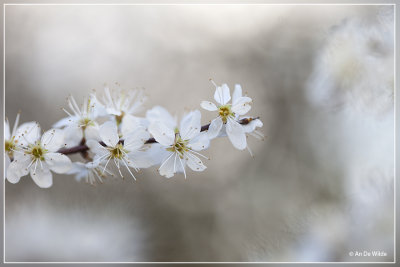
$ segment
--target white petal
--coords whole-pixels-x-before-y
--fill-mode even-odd
[[[210,111],[216,111],[218,109],[216,105],[213,103],[209,101],[202,101],[200,105],[203,109]]]
[[[202,132],[197,135],[197,136],[190,140],[189,144],[188,142],[188,147],[194,150],[199,151],[206,149],[209,147],[210,141],[207,132]]]
[[[86,166],[86,164],[79,162],[75,162],[71,164],[73,165],[72,166],[71,168],[66,174],[72,175],[70,174],[75,174],[75,178],[78,182],[79,181],[83,178],[87,177],[89,173],[89,169]]]
[[[94,123],[94,125],[90,125],[86,127],[85,132],[85,138],[88,139],[86,140],[91,139],[99,141],[101,140],[99,132],[99,127],[97,123]]]
[[[251,108],[250,102],[251,104],[252,99],[248,97],[240,97],[232,107],[232,111],[237,115],[243,115],[247,113]]]
[[[80,144],[81,141],[83,137],[82,127],[81,129],[76,123],[72,124],[63,129],[64,133],[64,142],[63,142],[66,147],[72,147],[77,145]]]
[[[9,123],[8,119],[6,119],[4,125],[4,139],[7,140],[11,139],[11,135],[10,130]]]
[[[76,116],[68,116],[70,117],[66,117],[53,124],[52,128],[59,128],[64,127],[76,122],[78,119],[78,117]]]
[[[23,132],[26,138],[26,134],[28,134],[31,130],[35,132],[33,135],[36,135],[35,139],[36,138],[40,135],[40,127],[38,132],[37,130],[37,123],[32,121],[33,122],[27,122],[20,125],[17,129],[15,135],[15,140],[17,140],[19,141],[20,139],[25,140],[22,137]],[[32,139],[34,139],[33,137]]]
[[[231,98],[230,94],[230,90],[226,83],[221,86],[222,87],[217,87],[215,92],[214,97],[215,101],[222,105],[224,105],[229,102]]]
[[[179,164],[178,160],[175,160],[175,157],[176,153],[169,153],[167,158],[165,158],[160,167],[159,170],[160,175],[167,177],[165,178],[171,178],[173,175],[174,177],[174,169],[176,172],[176,165]]]
[[[184,154],[186,161],[187,165],[194,171],[202,171],[206,169],[206,167],[198,157],[189,152],[188,152]]]
[[[71,160],[67,156],[60,153],[46,153],[44,157],[47,164],[51,170],[57,173],[65,173],[69,171],[71,167]]]
[[[122,120],[121,127],[121,132],[123,136],[126,136],[133,132],[137,128],[140,126],[140,120],[139,118],[129,114],[125,114]]]
[[[244,128],[237,122],[232,119],[228,119],[228,121],[226,125],[226,130],[228,137],[235,148],[241,150],[245,149],[247,145],[245,131],[244,133]]]
[[[99,133],[101,139],[107,146],[112,147],[116,146],[119,141],[118,131],[117,127],[115,123],[111,121],[107,121],[109,122],[106,122],[100,126]]]
[[[136,128],[136,130],[129,135],[125,137],[124,138],[124,148],[129,151],[133,151],[137,150],[143,146],[144,142],[145,142],[150,138],[150,134],[146,131],[144,127],[138,127],[140,128]]]
[[[100,144],[97,140],[91,140],[93,139],[86,141],[86,144],[89,148],[91,152],[97,155],[103,155],[109,152],[108,151],[108,150]]]
[[[7,180],[12,183],[17,183],[23,175],[24,176],[26,175],[30,172],[27,168],[30,162],[30,157],[26,155],[27,156],[22,156],[15,160],[11,162],[7,169]]]
[[[19,141],[19,145],[22,146],[27,146],[28,144],[32,144],[39,140],[40,138],[41,132],[40,134],[41,129],[38,123],[34,122],[27,125],[29,126],[25,128],[20,131],[16,131],[18,132],[17,137]]]
[[[130,152],[132,153],[128,153],[128,159],[127,161],[129,166],[133,167],[134,168],[147,168],[152,166],[156,164],[156,160],[155,160],[148,154],[144,152]]]
[[[258,119],[256,119],[251,121],[247,124],[241,126],[244,128],[244,129],[246,133],[250,133],[254,131],[257,127],[262,127],[263,125],[262,121]]]
[[[5,156],[5,163],[4,178],[6,178],[7,170],[11,162],[11,161],[8,155],[6,153]]]
[[[41,143],[45,149],[46,149],[51,152],[55,152],[56,151],[63,146],[64,142],[64,134],[63,130],[59,129],[52,129],[47,131],[43,134],[43,135],[41,139]]]
[[[173,129],[177,126],[177,122],[176,118],[172,117],[172,115],[164,108],[160,106],[156,106],[146,112],[146,118],[150,123],[151,124],[154,122],[161,121],[170,128]]]
[[[42,169],[41,166],[37,166],[36,171],[32,166],[30,173],[33,180],[39,187],[44,188],[49,188],[52,184],[52,175],[48,167],[47,167],[44,162],[44,165]]]
[[[106,116],[107,114],[106,108],[104,106],[97,98],[94,94],[91,94],[90,97],[90,102],[92,107],[91,110],[91,119],[94,119],[98,117]]]
[[[236,102],[241,96],[242,98],[242,90],[241,85],[237,84],[236,83],[234,91],[232,95],[232,103],[234,106]]]
[[[161,144],[165,146],[168,146],[173,144],[175,139],[175,134],[173,130],[163,123],[161,122],[153,122],[149,127],[149,131],[157,141]]]
[[[209,127],[208,131],[208,135],[209,139],[212,139],[216,137],[219,133],[222,127],[223,123],[222,119],[219,117],[218,117],[212,121]]]
[[[199,110],[195,110],[184,116],[180,124],[180,136],[181,136],[183,140],[189,140],[191,139],[199,133],[201,128],[201,114]]]
[[[144,151],[141,152],[144,157],[150,159],[154,164],[152,165],[157,165],[161,164],[162,160],[164,160],[166,157],[170,152],[165,149],[165,147],[158,143],[154,143],[150,145],[145,145],[142,149],[144,148]]]

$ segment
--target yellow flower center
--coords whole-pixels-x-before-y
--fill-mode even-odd
[[[178,154],[181,159],[183,159],[183,156],[184,152],[190,151],[189,150],[188,146],[187,148],[188,140],[184,140],[180,137],[179,133],[176,133],[175,136],[175,141],[173,145],[165,149],[168,151],[173,152],[179,153]]]
[[[121,144],[117,144],[115,147],[111,148],[109,148],[110,153],[110,157],[113,158],[121,159],[125,156],[123,155],[129,152],[128,151],[124,149],[123,145]]]
[[[83,128],[81,129],[84,130],[87,128],[85,127],[92,126],[94,125],[94,123],[91,119],[87,118],[84,118],[79,121],[79,125]]]
[[[6,140],[5,143],[5,150],[7,154],[8,152],[9,157],[12,158],[13,156],[13,151],[15,150],[16,146],[16,141],[14,141],[14,137],[12,137],[11,140]]]
[[[228,118],[230,117],[234,118],[234,112],[232,112],[231,107],[231,105],[222,105],[221,107],[220,105],[218,109],[219,115],[222,119],[223,123],[226,123]]]
[[[40,144],[35,144],[37,145],[32,146],[29,152],[26,153],[31,154],[34,159],[38,159],[39,160],[44,161],[44,155],[47,151],[46,149],[42,148]]]

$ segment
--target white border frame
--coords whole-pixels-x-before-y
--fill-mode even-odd
[[[396,132],[396,123],[397,105],[396,101],[397,95],[396,90],[397,86],[396,75],[396,50],[397,46],[396,39],[396,3],[364,3],[360,4],[350,3],[285,3],[278,4],[274,3],[212,3],[205,2],[207,3],[111,3],[28,3],[3,3],[3,104],[3,114],[2,119],[5,120],[5,53],[6,49],[5,42],[5,24],[6,6],[121,6],[144,5],[160,5],[164,6],[175,5],[285,5],[305,6],[336,5],[354,5],[373,6],[377,5],[382,6],[389,5],[394,7],[394,84],[394,168],[394,239],[393,262],[307,262],[225,262],[71,262],[67,261],[63,262],[7,262],[5,258],[5,179],[3,179],[3,263],[10,264],[78,264],[163,264],[240,264],[392,264],[396,263],[396,202],[397,198],[396,191],[396,149],[397,145]],[[5,162],[4,158],[2,164],[4,171]]]

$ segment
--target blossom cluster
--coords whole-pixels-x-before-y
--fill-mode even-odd
[[[159,174],[168,178],[172,177],[177,173],[183,173],[186,179],[186,166],[193,171],[199,172],[207,169],[202,160],[209,158],[200,152],[209,148],[210,141],[218,137],[228,137],[233,146],[240,150],[248,149],[252,156],[252,152],[247,145],[246,136],[251,135],[259,139],[264,137],[257,129],[263,125],[260,118],[245,116],[251,110],[252,98],[243,95],[241,86],[237,84],[231,97],[230,88],[225,84],[219,86],[212,82],[216,88],[214,96],[215,103],[203,100],[200,104],[202,108],[215,113],[215,118],[208,124],[201,126],[201,112],[197,110],[190,111],[182,117],[180,121],[161,106],[156,106],[146,111],[144,118],[137,115],[143,108],[145,97],[142,90],[104,89],[104,94],[99,98],[94,92],[85,98],[82,105],[78,105],[73,96],[67,97],[68,109],[63,109],[68,116],[53,124],[53,128],[41,134],[41,128],[37,122],[28,122],[18,126],[20,114],[18,114],[11,133],[8,118],[5,122],[5,178],[12,183],[17,183],[20,178],[29,174],[39,187],[46,188],[52,186],[52,172],[73,175],[78,180],[84,179],[91,184],[102,182],[104,177],[117,175],[124,178],[123,167],[135,181],[139,169],[157,166]],[[68,155],[80,152],[83,161],[72,162]],[[116,165],[113,172],[111,165]]]

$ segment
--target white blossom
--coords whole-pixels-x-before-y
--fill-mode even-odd
[[[38,124],[36,124],[34,129],[31,130],[31,134],[29,136],[21,135],[26,141],[26,145],[14,153],[14,159],[10,164],[7,170],[7,179],[12,183],[17,183],[21,177],[30,173],[33,180],[39,187],[46,188],[50,187],[52,184],[52,174],[49,170],[59,173],[66,173],[71,168],[71,162],[69,158],[61,153],[57,153],[57,150],[63,146],[63,135],[61,130],[57,129],[53,129],[45,132],[40,139],[40,128]]]
[[[211,123],[208,130],[208,134],[210,139],[217,137],[224,126],[228,137],[234,147],[240,150],[245,149],[247,145],[245,131],[243,127],[239,124],[237,120],[240,115],[245,115],[251,108],[250,104],[253,100],[246,96],[242,97],[242,87],[236,83],[234,92],[232,96],[232,104],[228,103],[231,99],[230,91],[229,87],[225,84],[218,86],[214,83],[216,87],[214,98],[218,105],[208,101],[201,101],[201,107],[210,111],[218,111],[218,116]]]
[[[179,128],[177,127],[172,116],[167,111],[160,113],[161,117],[168,118],[165,122],[163,120],[157,121],[152,121],[149,127],[149,131],[160,145],[157,155],[161,160],[161,164],[158,170],[161,175],[170,178],[176,173],[183,172],[186,179],[185,165],[189,165],[187,166],[194,171],[202,171],[207,168],[198,157],[208,158],[197,152],[208,148],[209,144],[209,140],[207,134],[200,132],[201,128],[201,116],[200,111],[196,110],[185,115],[181,121]],[[156,106],[156,111],[162,111],[162,108]]]
[[[95,154],[94,159],[95,164],[100,164],[105,163],[102,173],[104,173],[106,168],[111,160],[113,160],[122,178],[123,177],[120,166],[125,166],[133,178],[136,179],[129,167],[133,168],[137,171],[141,168],[149,167],[154,163],[142,153],[144,143],[151,137],[144,127],[140,126],[135,127],[132,132],[123,132],[122,134],[123,142],[121,142],[116,123],[112,121],[108,121],[101,125],[99,133],[101,140],[105,146],[101,145],[97,140],[88,140],[87,145],[94,154]]]
[[[98,123],[94,120],[100,115],[101,111],[100,112],[101,107],[94,95],[91,95],[89,98],[85,97],[83,105],[79,108],[73,96],[67,97],[68,105],[71,111],[71,113],[65,109],[63,109],[69,116],[62,119],[52,126],[56,128],[64,127],[64,140],[67,147],[75,146],[79,144],[83,138],[90,139],[94,139],[99,140],[99,133],[98,135],[99,128]]]
[[[144,101],[147,99],[144,94],[144,90],[125,90],[121,88],[111,89],[105,86],[104,90],[103,101],[103,105],[107,114],[111,115],[111,118],[116,122],[118,127],[125,128],[132,128],[132,125],[138,124],[142,124],[142,118],[136,116],[136,114],[142,110]]]
[[[114,176],[113,174],[102,165],[96,164],[93,162],[84,163],[80,162],[73,162],[72,166],[70,170],[67,174],[75,174],[75,179],[78,181],[85,179],[86,183],[87,183],[94,185],[98,179],[98,182],[103,183],[103,178],[107,177],[106,176],[105,174],[109,175]]]

